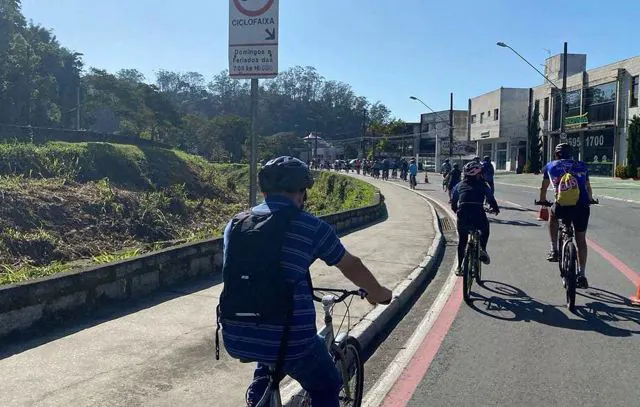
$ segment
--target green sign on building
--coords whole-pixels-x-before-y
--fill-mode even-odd
[[[579,126],[583,124],[587,124],[588,122],[588,116],[587,118],[588,113],[584,113],[583,115],[574,116],[565,118],[565,126]]]

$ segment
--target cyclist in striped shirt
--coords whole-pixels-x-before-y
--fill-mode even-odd
[[[360,259],[346,251],[331,225],[303,210],[292,220],[290,232],[286,234],[282,250],[281,268],[291,280],[299,281],[294,292],[293,320],[290,326],[283,371],[296,380],[309,392],[314,406],[338,406],[341,377],[321,338],[317,335],[316,314],[308,282],[309,268],[316,259],[322,259],[328,266],[336,266],[347,279],[368,292],[367,300],[372,304],[385,303],[391,300],[393,292],[381,285]],[[267,381],[259,379],[268,377],[269,365],[274,365],[278,357],[281,336],[281,331],[266,327],[227,322],[224,326],[223,337],[226,350],[234,358],[258,362],[254,375],[254,381],[248,392],[249,406],[255,405],[266,390]],[[265,196],[265,202],[251,209],[252,213],[263,214],[278,211],[292,204],[303,209],[307,194],[306,190],[314,184],[308,165],[293,157],[280,157],[266,163],[259,173],[260,188]],[[225,260],[231,228],[231,221],[224,232]]]

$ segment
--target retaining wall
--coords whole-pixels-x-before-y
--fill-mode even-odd
[[[61,323],[68,319],[91,314],[103,305],[129,299],[138,298],[199,276],[220,274],[222,267],[222,238],[217,238],[181,245],[118,262],[82,270],[64,273],[36,280],[0,287],[0,339],[10,336],[25,333]],[[384,197],[378,193],[377,203],[371,206],[323,216],[322,219],[333,225],[338,233],[366,225],[381,219],[385,216]]]

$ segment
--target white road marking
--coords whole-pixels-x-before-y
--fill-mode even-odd
[[[429,310],[416,329],[414,333],[405,344],[384,372],[381,377],[365,396],[362,405],[364,407],[378,407],[383,401],[388,392],[389,392],[413,357],[439,316],[454,288],[458,277],[455,274],[455,265],[451,270],[448,278]]]

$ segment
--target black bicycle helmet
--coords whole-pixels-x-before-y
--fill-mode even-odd
[[[555,146],[555,154],[561,159],[567,159],[572,157],[572,148],[570,144],[566,143],[561,143]]]
[[[264,193],[291,192],[298,192],[305,189],[311,188],[314,184],[313,177],[307,165],[302,161],[294,157],[288,156],[281,156],[267,162],[261,169],[258,176],[260,186],[260,190]]]

